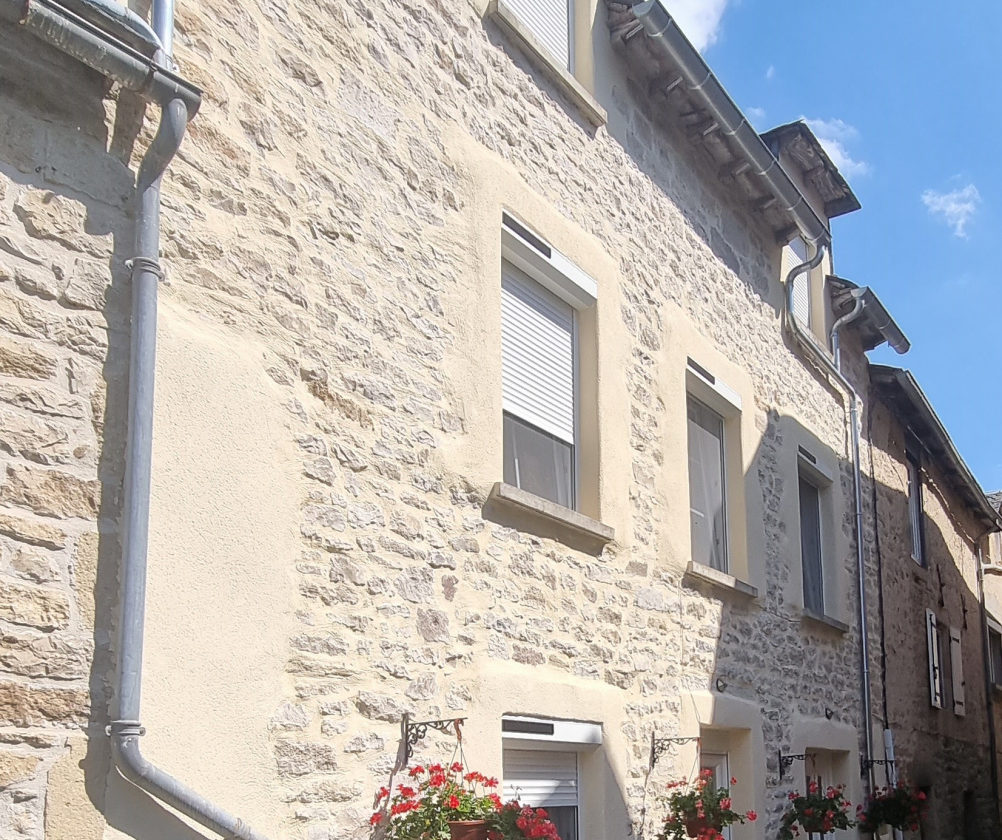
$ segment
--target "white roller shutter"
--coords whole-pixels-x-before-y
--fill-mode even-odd
[[[793,284],[793,315],[807,327],[810,323],[810,271],[796,275]],[[807,261],[807,248],[803,240],[798,237],[792,240],[786,247],[787,254],[786,267],[787,272]]]
[[[934,611],[926,609],[927,644],[929,671],[930,702],[933,707],[942,709],[943,703],[941,658],[939,647],[938,625]]]
[[[950,628],[951,661],[954,713],[959,716],[966,715],[965,698],[965,685],[963,671],[962,646],[960,630],[954,627]]]
[[[572,0],[505,0],[506,4],[541,43],[560,63],[566,69],[570,69],[570,22],[569,7]]]
[[[502,393],[504,410],[571,445],[575,443],[574,344],[574,310],[569,306],[506,262],[502,272]]]
[[[560,752],[545,750],[527,750],[505,749],[503,753],[503,801],[517,799],[524,805],[546,808],[578,805],[578,785],[577,754],[573,752]]]

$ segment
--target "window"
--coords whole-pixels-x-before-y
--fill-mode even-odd
[[[938,624],[934,611],[926,609],[926,625],[930,696],[930,705],[936,708],[944,708],[943,692],[941,646]]]
[[[991,675],[992,683],[997,686],[1002,686],[1002,632],[991,627],[988,632]]]
[[[811,323],[811,271],[806,271],[797,275],[793,282],[793,307],[792,314],[805,326],[809,327]],[[808,261],[807,245],[802,238],[796,236],[786,247],[786,272],[790,271],[795,267]]]
[[[727,540],[726,527],[724,421],[719,414],[689,394],[687,399],[688,453],[692,560],[722,571],[728,571]]]
[[[511,264],[504,263],[502,273],[502,364],[504,481],[569,508],[576,508],[575,444],[576,418],[575,372],[576,348],[575,314],[573,308],[545,289]]]
[[[572,69],[572,44],[571,33],[573,0],[504,0],[510,9],[528,30],[553,57],[561,68],[568,70]]]
[[[818,486],[807,478],[801,469],[799,476],[799,494],[801,551],[803,578],[804,607],[818,615],[825,615],[823,566],[822,557],[821,494]]]
[[[700,755],[700,771],[710,770],[709,783],[716,788],[733,788],[730,783],[731,775],[729,757],[727,753],[702,751]],[[728,826],[723,829],[722,833],[724,840],[731,840],[731,830]]]
[[[502,797],[505,802],[517,798],[522,804],[537,808],[544,808],[555,825],[561,840],[578,840],[579,806],[578,754],[572,751],[505,749],[503,753],[503,784]]]
[[[921,566],[926,566],[923,518],[922,484],[921,479],[921,464],[917,455],[909,452],[906,456],[908,475],[908,503],[912,558]]]
[[[522,804],[547,810],[558,831],[561,840],[579,840],[581,829],[581,814],[583,803],[581,791],[582,766],[590,751],[602,746],[601,724],[510,715],[502,717],[503,754],[502,759],[502,798],[506,801],[517,798]]]

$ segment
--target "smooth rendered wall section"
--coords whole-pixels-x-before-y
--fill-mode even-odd
[[[259,342],[235,330],[229,330],[163,298],[160,308],[144,672],[143,722],[149,731],[142,744],[148,758],[210,799],[269,835],[283,837],[283,812],[274,805],[281,797],[272,749],[272,732],[298,720],[293,709],[283,706],[288,645],[293,629],[298,536],[295,529],[301,492],[297,479],[298,465],[280,388],[265,374],[266,351]],[[169,840],[188,836],[163,808],[113,774],[106,805],[108,821],[124,835],[142,840]]]

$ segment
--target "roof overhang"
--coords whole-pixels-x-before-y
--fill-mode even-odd
[[[870,364],[870,379],[881,398],[922,444],[941,466],[946,477],[970,506],[975,515],[991,531],[1002,530],[1002,517],[992,505],[957,450],[948,433],[910,371],[895,367]]]
[[[661,0],[605,0],[613,45],[625,56],[629,75],[648,96],[655,112],[680,130],[705,152],[723,184],[748,205],[750,212],[764,221],[781,244],[798,235],[821,248],[832,241],[827,221],[818,216],[801,191],[716,78],[697,50],[692,46]]]
[[[784,152],[789,155],[802,171],[805,180],[819,195],[823,203],[825,215],[830,219],[859,210],[862,205],[809,126],[804,121],[797,121],[768,130],[760,136],[777,158]]]
[[[832,303],[836,317],[846,314],[854,308],[857,302],[862,302],[862,307],[859,317],[850,322],[847,327],[857,332],[861,339],[864,351],[871,350],[885,342],[900,355],[910,350],[910,342],[878,297],[869,287],[861,287],[849,280],[833,275],[828,275],[827,280],[832,292]]]

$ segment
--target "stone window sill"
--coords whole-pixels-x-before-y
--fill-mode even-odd
[[[802,617],[804,621],[825,627],[829,629],[834,630],[841,634],[845,634],[850,630],[849,625],[833,617],[804,608],[802,612]]]
[[[573,545],[584,540],[601,547],[616,538],[613,528],[587,516],[524,490],[502,482],[496,482],[488,498],[488,505],[528,518],[532,524],[545,526],[548,536]]]
[[[759,593],[756,587],[734,576],[701,563],[690,561],[687,566],[684,577],[694,581],[706,583],[724,592],[752,599],[757,598]]]
[[[492,0],[488,8],[488,14],[491,19],[498,23],[503,32],[513,40],[540,69],[544,71],[591,124],[597,128],[607,123],[607,112],[569,71],[555,63],[554,59],[546,49],[503,0]]]

